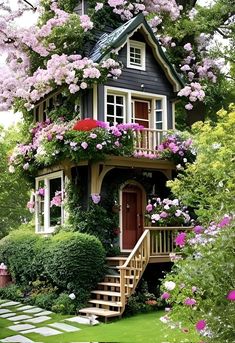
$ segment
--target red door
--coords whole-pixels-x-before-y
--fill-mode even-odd
[[[145,128],[149,128],[149,102],[143,102],[135,100],[134,103],[134,109],[135,123],[137,123],[140,125],[144,126]]]
[[[122,248],[125,250],[132,250],[140,237],[143,231],[143,220],[142,197],[142,190],[138,186],[134,185],[128,185],[123,189],[122,196]]]

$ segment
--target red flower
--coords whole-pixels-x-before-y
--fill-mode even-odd
[[[84,131],[89,131],[93,129],[98,127],[99,126],[97,121],[93,119],[90,118],[86,118],[86,119],[78,121],[75,125],[74,124],[73,130]]]

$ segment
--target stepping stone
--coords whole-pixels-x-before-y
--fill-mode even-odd
[[[8,329],[15,331],[21,331],[35,328],[35,326],[28,324],[21,324],[17,325],[9,326]]]
[[[47,316],[39,316],[41,317],[37,317],[30,319],[29,318],[26,322],[35,324],[45,322],[43,321],[51,320],[51,317]]]
[[[14,306],[20,304],[20,302],[10,301],[8,302],[7,302],[3,304],[0,305],[0,307],[2,307],[5,306],[3,307]]]
[[[1,318],[7,318],[12,317],[16,315],[16,313],[10,312],[12,313],[8,313],[0,315]]]
[[[8,302],[6,301],[8,300],[0,299],[0,300],[0,304]]]
[[[68,332],[73,332],[81,330],[81,329],[78,328],[64,323],[52,323],[54,324],[49,324],[49,326],[54,327],[54,328]]]
[[[51,312],[53,311],[44,311],[39,313],[38,313],[33,316],[35,317],[42,316],[46,316],[53,313]]]
[[[7,309],[0,309],[0,314],[3,314],[13,312],[11,310]]]
[[[99,324],[98,320],[96,320],[90,317],[86,317],[76,316],[78,317],[74,317],[66,319],[64,320],[68,320],[66,321],[82,324],[90,325],[93,324],[91,325]]]
[[[8,343],[35,343],[35,342],[26,337],[19,335],[14,335],[16,336],[11,336],[3,339],[1,340],[0,341],[1,342],[6,343],[10,342]]]
[[[14,322],[19,321],[20,321],[32,318],[31,316],[25,315],[18,315],[13,317],[7,318],[11,321],[16,321]]]
[[[24,313],[35,314],[33,313],[38,313],[43,311],[43,309],[39,308],[34,308],[30,309],[23,311]]]
[[[35,307],[31,305],[21,306],[21,304],[19,308],[18,306],[16,310],[19,311],[24,311]]]
[[[44,336],[51,336],[61,334],[63,333],[59,331],[51,328],[45,327],[39,327],[41,328],[37,328],[24,331],[20,332],[23,334],[33,333],[37,333]]]

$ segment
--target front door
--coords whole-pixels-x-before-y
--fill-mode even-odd
[[[143,218],[142,195],[142,190],[136,185],[127,185],[122,192],[122,250],[132,250],[140,237],[143,231]]]
[[[145,128],[149,128],[149,103],[148,101],[134,100],[133,103],[133,121],[138,124],[144,126]]]

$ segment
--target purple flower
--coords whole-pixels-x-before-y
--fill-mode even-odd
[[[225,226],[229,225],[229,224],[231,220],[232,219],[228,216],[224,216],[224,218],[219,222],[218,226],[221,228],[223,228]]]
[[[90,138],[94,139],[98,137],[97,136],[95,133],[91,133],[90,136]]]
[[[195,226],[193,230],[195,234],[201,234],[203,231],[203,227],[198,225],[196,226]]]
[[[165,300],[169,299],[170,298],[170,294],[168,292],[164,292],[161,296],[162,299]]]
[[[160,217],[163,218],[167,218],[168,217],[168,213],[167,213],[164,211],[160,213]]]
[[[82,142],[81,145],[81,146],[85,151],[87,149],[88,145],[86,142]]]
[[[234,290],[230,290],[228,293],[226,298],[231,301],[235,301],[235,288]]]
[[[98,204],[100,202],[101,198],[102,197],[98,194],[94,193],[90,195],[92,196],[91,197],[94,204]]]
[[[187,298],[184,302],[185,305],[190,306],[194,306],[196,304],[196,300],[192,298]]]
[[[149,212],[150,212],[154,209],[153,208],[152,204],[149,203],[146,207],[146,211]]]
[[[176,246],[183,247],[185,246],[186,242],[186,234],[185,232],[181,232],[181,234],[180,232],[176,238],[175,237],[175,242]]]
[[[36,192],[36,194],[43,197],[45,194],[45,189],[43,188],[39,188]]]
[[[206,326],[206,321],[204,320],[199,320],[196,324],[195,326],[197,331],[202,331]]]

